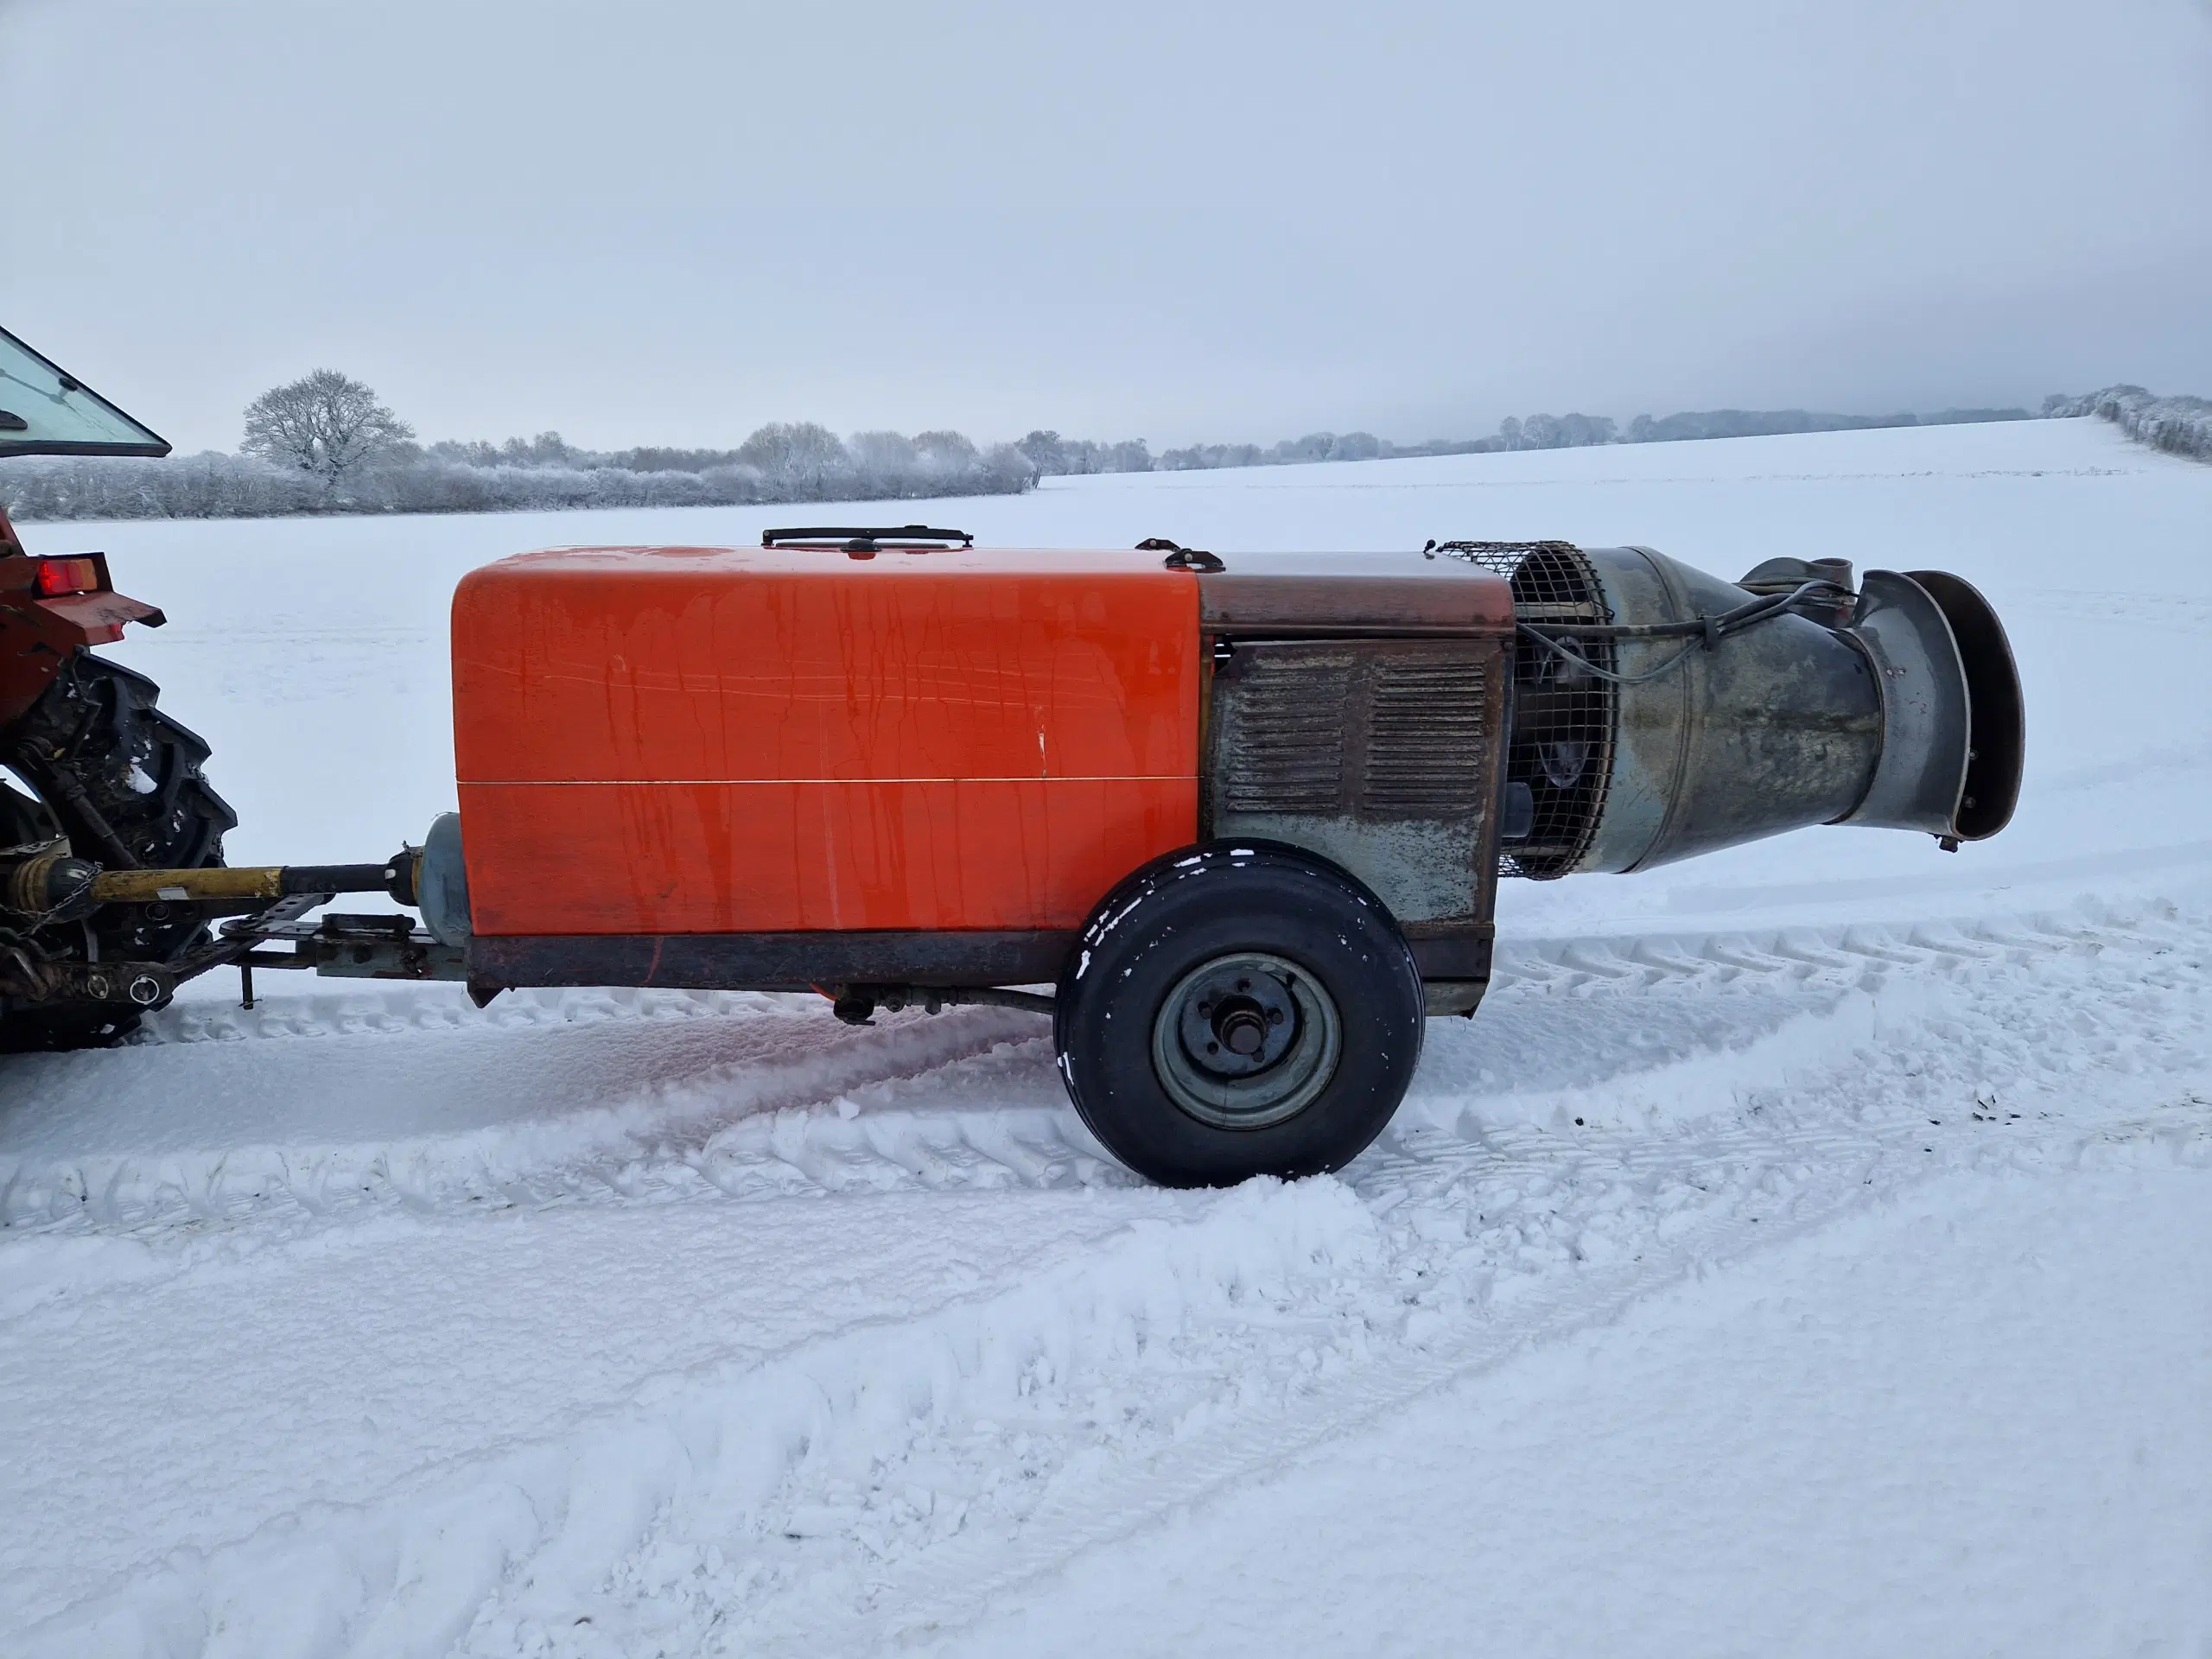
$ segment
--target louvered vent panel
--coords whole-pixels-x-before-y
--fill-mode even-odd
[[[1342,792],[1350,666],[1347,663],[1263,660],[1255,665],[1236,700],[1236,717],[1226,730],[1224,774],[1219,781],[1221,805],[1229,812],[1329,812],[1337,807]]]
[[[1481,664],[1461,661],[1384,661],[1375,664],[1371,715],[1361,794],[1362,810],[1379,817],[1454,817],[1478,810],[1482,799],[1485,677]]]

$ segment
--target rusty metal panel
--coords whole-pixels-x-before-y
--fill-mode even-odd
[[[843,983],[973,988],[1053,982],[1079,936],[1071,931],[832,931],[696,935],[488,936],[469,939],[465,948],[466,977],[484,992],[521,988],[615,985],[701,989],[799,989]],[[1408,942],[1424,978],[1453,985],[1455,1000],[1445,1013],[1472,1007],[1489,976],[1493,938],[1489,924],[1410,927]],[[460,952],[415,934],[410,942],[434,969],[414,977],[458,977]],[[302,924],[280,937],[308,939],[320,925]]]
[[[1247,575],[1232,573],[1201,576],[1202,621],[1208,626],[1268,632],[1364,636],[1378,633],[1461,633],[1499,629],[1495,594],[1484,584],[1408,580]]]
[[[1467,653],[1439,653],[1433,661],[1394,652],[1378,658],[1372,666],[1370,716],[1359,800],[1368,816],[1409,817],[1455,815],[1479,797],[1485,770],[1485,745],[1497,723],[1484,717],[1490,665]]]
[[[1078,936],[1073,930],[925,931],[831,931],[656,935],[475,936],[466,945],[468,980],[485,990],[537,987],[613,985],[683,988],[797,989],[844,982],[973,987],[1053,982]]]
[[[1374,890],[1402,925],[1484,924],[1491,912],[1496,859],[1496,749],[1502,735],[1507,669],[1502,638],[1234,640],[1211,676],[1205,809],[1211,837],[1253,836],[1306,848],[1348,870]]]
[[[1217,729],[1221,745],[1216,777],[1219,812],[1225,821],[1252,814],[1292,814],[1334,811],[1343,793],[1346,712],[1353,694],[1358,649],[1348,646],[1281,649],[1251,647],[1231,658],[1234,671],[1217,671],[1217,712],[1230,715]]]
[[[1461,562],[1408,552],[1397,554],[1230,554],[1224,571],[1204,573],[1198,579],[1202,626],[1211,629],[1270,635],[1370,637],[1398,634],[1441,634],[1510,631],[1514,622],[1512,596],[1497,575]]]

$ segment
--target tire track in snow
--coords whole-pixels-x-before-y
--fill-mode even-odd
[[[874,1651],[888,1638],[911,1641],[955,1630],[987,1613],[998,1599],[1061,1568],[1077,1556],[1241,1483],[1263,1479],[1309,1450],[1358,1432],[1395,1408],[1510,1360],[1517,1352],[1619,1318],[1641,1300],[1831,1224],[1866,1205],[1866,1190],[1879,1183],[1885,1194],[1957,1166],[1890,1168],[1913,1133],[1902,1130],[1885,1146],[1847,1136],[1796,1135],[1764,1145],[1716,1146],[1704,1176],[1715,1183],[1758,1172],[1726,1215],[1676,1213],[1664,1243],[1624,1262],[1577,1260],[1578,1295],[1553,1300],[1538,1292],[1493,1302],[1491,1317],[1479,1325],[1436,1316],[1385,1360],[1371,1346],[1351,1376],[1302,1399],[1291,1394],[1240,1408],[1232,1427],[1192,1438],[1176,1431],[1147,1462],[1119,1464],[1095,1480],[1070,1482],[1027,1515],[1014,1536],[976,1535],[955,1549],[899,1561],[844,1608],[775,1611],[757,1621],[741,1643],[702,1647],[702,1651],[803,1654]],[[2158,1138],[2197,1166],[2212,1169],[2212,1111],[2198,1111],[2179,1125],[2167,1114],[2100,1125],[2094,1138],[2104,1147]],[[582,1645],[563,1645],[542,1622],[480,1620],[504,1637],[511,1628],[529,1644],[489,1642],[470,1651],[584,1655]],[[1492,1145],[1491,1179],[1527,1175],[1536,1160],[1557,1168],[1557,1147],[1533,1138]],[[607,1600],[645,1586],[654,1541],[647,1536],[613,1574]],[[710,1592],[688,1627],[707,1642],[727,1615]],[[2003,1148],[1999,1158],[2076,1148],[2070,1134]],[[1656,1160],[1622,1160],[1621,1177],[1665,1179]]]
[[[1394,1236],[1384,1262],[1416,1284],[1397,1343],[1346,1348],[1344,1385],[1257,1402],[1238,1400],[1220,1433],[1188,1435],[1180,1420],[1149,1460],[1116,1459],[1097,1479],[1073,1478],[1023,1516],[1019,1529],[890,1562],[844,1607],[791,1601],[729,1643],[746,1651],[817,1652],[828,1619],[854,1649],[963,1624],[999,1595],[1079,1552],[1362,1424],[1427,1390],[1500,1362],[1522,1346],[1601,1319],[1694,1272],[1822,1225],[1897,1187],[1953,1169],[2134,1155],[2180,1158],[2212,1169],[2212,952],[2201,929],[2161,929],[2158,942],[2125,960],[2077,962],[2052,984],[1987,975],[1929,995],[1926,984],[1891,988],[1858,1050],[1809,1087],[1777,1084],[1753,1094],[1745,1114],[1716,1133],[1690,1122],[1658,1133],[1611,1128],[1559,1133],[1529,1125],[1462,1135],[1402,1135],[1355,1167],[1352,1185]],[[2116,988],[2133,988],[2129,1016],[2101,1032],[2104,1058],[2139,1062],[2113,1077],[2120,1109],[2079,1110],[2073,1085],[2083,1068],[2050,1040],[2087,992]],[[646,1587],[654,1544],[648,1538],[615,1574],[615,1596]],[[743,1599],[708,1592],[701,1600],[719,1618]],[[2034,938],[2005,930],[1980,942],[2012,949]],[[718,1625],[696,1618],[676,1630],[704,1637]],[[1942,1044],[1927,1054],[1905,1041],[1916,1031]],[[516,1631],[534,1637],[551,1628],[524,1618]]]
[[[1808,1141],[1723,1141],[1676,1172],[1716,1212],[1681,1217],[1664,1243],[1629,1262],[1502,1260],[1477,1323],[1402,1306],[1396,1332],[1368,1321],[1388,1298],[1324,1291],[1314,1273],[1377,1278],[1399,1263],[1350,1216],[1270,1213],[1291,1200],[1263,1192],[1231,1221],[1274,1236],[1192,1237],[1189,1227],[1060,1279],[927,1322],[834,1339],[776,1370],[606,1427],[588,1440],[505,1459],[386,1510],[302,1516],[204,1565],[154,1567],[134,1586],[26,1636],[26,1654],[77,1653],[96,1627],[123,1653],[297,1652],[590,1655],[678,1651],[817,1654],[861,1650],[954,1628],[1071,1556],[1362,1426],[1397,1404],[1622,1311],[1641,1297],[1849,1213],[1879,1178],[1883,1192],[1934,1172],[1923,1163],[1885,1173],[1878,1147],[1845,1168],[1807,1172]],[[2143,1119],[2099,1125],[2095,1143],[2122,1149],[2173,1124]],[[1550,1211],[1555,1231],[1588,1221],[1603,1191]],[[2189,1157],[2204,1162],[2212,1140],[2203,1113],[2190,1125]],[[1998,1156],[2074,1151],[2071,1135]],[[1493,1179],[1529,1180],[1531,1170],[1501,1160]],[[1085,1290],[1103,1307],[1066,1309]]]
[[[191,997],[149,1015],[126,1046],[137,1049],[211,1042],[289,1041],[334,1037],[528,1029],[632,1020],[660,1021],[744,1014],[774,1014],[819,999],[765,993],[615,988],[512,991],[479,1010],[459,984],[315,981],[313,991],[268,993],[264,975],[264,995],[251,1010],[207,996]]]
[[[666,1181],[648,1193],[638,1172],[681,1163],[680,1147],[713,1167],[708,1154],[722,1128],[741,1124],[772,1135],[791,1110],[872,1088],[897,1088],[951,1065],[985,1058],[1034,1032],[1034,1016],[995,1008],[958,1008],[937,1018],[893,1015],[883,1027],[863,1031],[779,1014],[721,1022],[732,1041],[708,1043],[690,1068],[659,1083],[639,1064],[639,1082],[568,1103],[558,1098],[564,1052],[534,1052],[518,1085],[519,1109],[506,1121],[359,1141],[315,1124],[289,1141],[270,1132],[270,1111],[261,1113],[260,1135],[223,1147],[0,1154],[0,1262],[12,1240],[32,1235],[106,1234],[149,1237],[178,1227],[195,1231],[253,1220],[325,1223],[378,1210],[447,1211],[668,1196]],[[368,1071],[366,1115],[374,1116],[378,1091],[438,1071],[446,1055],[431,1045],[403,1045],[411,1065],[396,1075]],[[485,1050],[480,1032],[466,1041],[474,1070],[460,1085],[508,1070],[505,1044]],[[344,1054],[317,1054],[307,1076],[340,1093]],[[67,1144],[67,1124],[39,1123],[42,1138]],[[131,1050],[126,1058],[142,1069],[162,1057]],[[380,1061],[394,1051],[379,1039],[368,1052]],[[124,1128],[149,1116],[133,1101]]]
[[[1072,1554],[1351,1429],[1414,1395],[1599,1319],[1690,1274],[1831,1220],[1937,1173],[2116,1157],[2178,1158],[2212,1167],[2212,931],[2175,915],[2063,953],[1999,926],[1957,940],[1964,967],[1844,992],[1829,1005],[1851,1030],[1796,1077],[1755,1063],[1727,1115],[1700,1121],[1482,1125],[1442,1095],[1414,1102],[1408,1121],[1342,1182],[1257,1183],[1224,1196],[1195,1222],[1139,1226],[1090,1257],[916,1320],[842,1332],[753,1372],[684,1382],[569,1439],[458,1466],[435,1490],[359,1510],[303,1514],[204,1560],[158,1564],[24,1638],[27,1653],[81,1651],[97,1631],[117,1653],[462,1651],[582,1656],[657,1650],[836,1653],[950,1628]]]
[[[441,1211],[727,1198],[750,1202],[795,1196],[1003,1185],[1117,1185],[1128,1180],[1066,1106],[1034,1017],[995,1010],[956,1010],[933,1019],[915,1014],[867,1034],[824,1027],[819,1043],[838,1058],[732,1069],[584,1105],[551,1133],[539,1122],[388,1142],[287,1147],[280,1142],[142,1156],[0,1158],[0,1219],[11,1231],[156,1237],[164,1230],[262,1222],[321,1225],[383,1209]],[[1422,1070],[1385,1147],[1421,1121],[1421,1102],[1440,1094],[1517,1097],[1512,1110],[1567,1117],[1567,1103],[1613,1080],[1639,1073],[1679,1074],[1685,1049],[1720,1053],[1898,977],[1940,980],[2111,950],[2135,952],[2202,940],[2198,926],[2164,903],[1885,927],[1863,924],[1571,938],[1501,946],[1497,983],[1472,1023],[1433,1021]],[[1683,1025],[1658,1044],[1635,1018],[1605,1022],[1560,1011],[1626,996],[1666,1005]],[[595,992],[549,995],[526,1024],[537,1029],[608,998],[630,1018],[651,1018],[652,1001]],[[790,1001],[716,993],[714,1000],[671,995],[735,1021],[789,1019]],[[1524,1080],[1571,1048],[1579,1066],[1533,1090]]]

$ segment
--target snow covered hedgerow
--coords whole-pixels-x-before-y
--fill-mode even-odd
[[[440,442],[425,450],[413,447],[365,464],[335,481],[306,468],[213,451],[168,460],[69,458],[16,461],[0,469],[0,509],[24,522],[90,519],[213,518],[319,514],[484,512],[586,508],[788,504],[1020,493],[1034,486],[1037,470],[1014,445],[980,449],[956,433],[860,434],[849,444],[817,425],[779,423],[760,429],[737,451],[629,451],[609,456],[569,448],[555,433],[500,446]]]
[[[2056,395],[2046,400],[2042,413],[2047,418],[2070,418],[2094,416],[2115,423],[2130,436],[2158,450],[2197,460],[2212,461],[2212,400],[2184,396],[2160,397],[2138,386],[2120,385],[2081,397]]]

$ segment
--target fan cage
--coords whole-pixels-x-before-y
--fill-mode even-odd
[[[1499,874],[1549,880],[1567,874],[1585,855],[1598,824],[1612,760],[1616,691],[1611,682],[1580,671],[1522,632],[1516,640],[1504,783],[1529,785],[1535,810],[1529,835],[1500,848]],[[1542,630],[1546,625],[1600,625],[1613,622],[1593,567],[1580,549],[1567,543],[1452,542],[1434,550],[1508,579],[1518,623]],[[1604,639],[1579,639],[1573,646],[1594,668],[1612,672],[1614,645]]]

